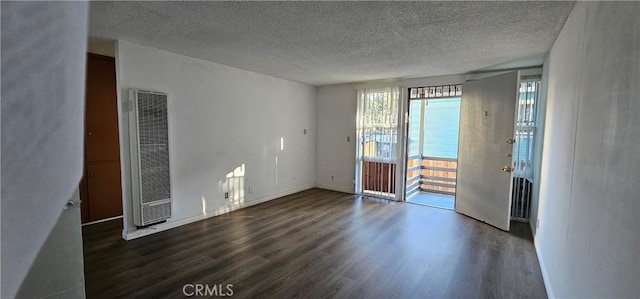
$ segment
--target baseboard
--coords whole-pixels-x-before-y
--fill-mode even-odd
[[[224,206],[215,210],[199,215],[170,222],[163,223],[146,228],[125,232],[123,229],[122,236],[126,241],[131,240],[174,228],[213,217],[232,212],[237,210],[255,205],[278,198],[296,193],[313,188],[314,184],[310,184],[260,198],[234,206]]]
[[[546,292],[548,298],[552,299],[556,298],[552,289],[551,286],[546,268],[545,264],[541,258],[540,251],[537,245],[538,244],[534,242],[534,248],[536,253],[544,283]]]
[[[122,219],[124,217],[121,215],[119,216],[117,216],[109,218],[98,220],[95,221],[82,224],[81,225],[81,226],[85,226],[95,224],[109,221],[118,219]]]
[[[328,190],[336,191],[351,194],[355,194],[354,190],[352,189],[339,186],[322,184],[317,184],[316,182],[315,187],[318,188]]]

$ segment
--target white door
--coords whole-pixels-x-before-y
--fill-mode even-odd
[[[518,72],[513,72],[505,74],[464,83],[461,110],[457,179],[456,211],[504,230],[509,230],[510,218],[510,196],[511,176],[510,171],[512,147],[512,140],[514,132],[514,121],[517,92]]]

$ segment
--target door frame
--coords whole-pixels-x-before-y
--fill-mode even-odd
[[[403,179],[404,191],[402,201],[407,201],[407,176],[408,162],[410,157],[408,152],[409,146],[409,123],[410,115],[411,101],[429,101],[429,99],[436,101],[454,98],[461,98],[462,96],[453,95],[455,96],[427,98],[414,98],[414,99],[407,97],[406,101],[407,110],[405,114],[406,119],[404,133],[406,138],[404,142],[405,150],[403,162],[405,169],[403,173],[404,177]],[[419,152],[420,158],[424,157],[424,138],[426,105],[421,105],[420,114],[421,112],[420,125],[420,137]],[[434,86],[458,85],[462,85],[460,84],[442,84]],[[410,93],[410,86],[404,90],[406,90],[408,96]],[[455,194],[454,192],[454,211],[456,206]],[[459,139],[459,129],[458,131],[458,141]],[[457,177],[457,168],[456,170],[456,179]],[[458,129],[460,125],[458,121]],[[459,151],[459,147],[455,151]],[[432,206],[438,208],[440,207]]]
[[[543,75],[543,66],[532,66],[534,67],[515,68],[485,71],[457,75],[438,77],[432,77],[417,79],[403,80],[404,85],[403,90],[405,94],[403,98],[404,107],[403,112],[406,120],[402,122],[404,127],[401,131],[403,139],[404,149],[402,156],[402,173],[397,176],[402,178],[402,187],[406,188],[406,168],[408,157],[407,145],[408,127],[406,123],[408,114],[409,98],[409,89],[416,87],[463,84],[467,81],[476,80],[518,70],[518,76],[517,81],[518,87],[521,76],[539,75]],[[539,127],[544,128],[544,113],[539,110],[537,122]],[[513,191],[513,175],[510,175],[510,186],[508,195],[510,199]],[[545,96],[541,94],[539,109],[544,109],[545,100]],[[538,142],[542,143],[543,136],[541,130],[537,134]],[[542,153],[534,151],[534,155],[533,159],[540,159]],[[544,79],[541,80],[542,88],[541,86],[542,93],[546,88]],[[403,191],[401,201],[406,201],[406,195]],[[539,180],[534,181],[533,189],[539,184]],[[517,105],[514,110],[514,117],[517,117]],[[509,205],[509,211],[511,208],[512,202],[510,200]],[[517,93],[513,96],[517,99],[518,95]],[[514,129],[517,124],[514,120]],[[532,202],[537,199],[531,198]],[[513,164],[513,156],[511,162]],[[462,92],[464,95],[464,88]],[[536,172],[535,165],[534,172]],[[510,218],[510,212],[508,217]]]

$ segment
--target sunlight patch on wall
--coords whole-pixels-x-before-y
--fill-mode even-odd
[[[223,198],[227,201],[227,205],[233,206],[242,205],[245,200],[244,181],[246,168],[244,163],[225,175],[225,180],[219,182],[219,187],[220,191],[224,197]]]

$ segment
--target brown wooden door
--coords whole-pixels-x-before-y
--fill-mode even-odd
[[[122,215],[121,184],[117,110],[115,60],[111,57],[89,54],[87,62],[85,132],[85,175],[81,183],[82,217],[83,223],[114,217]]]

